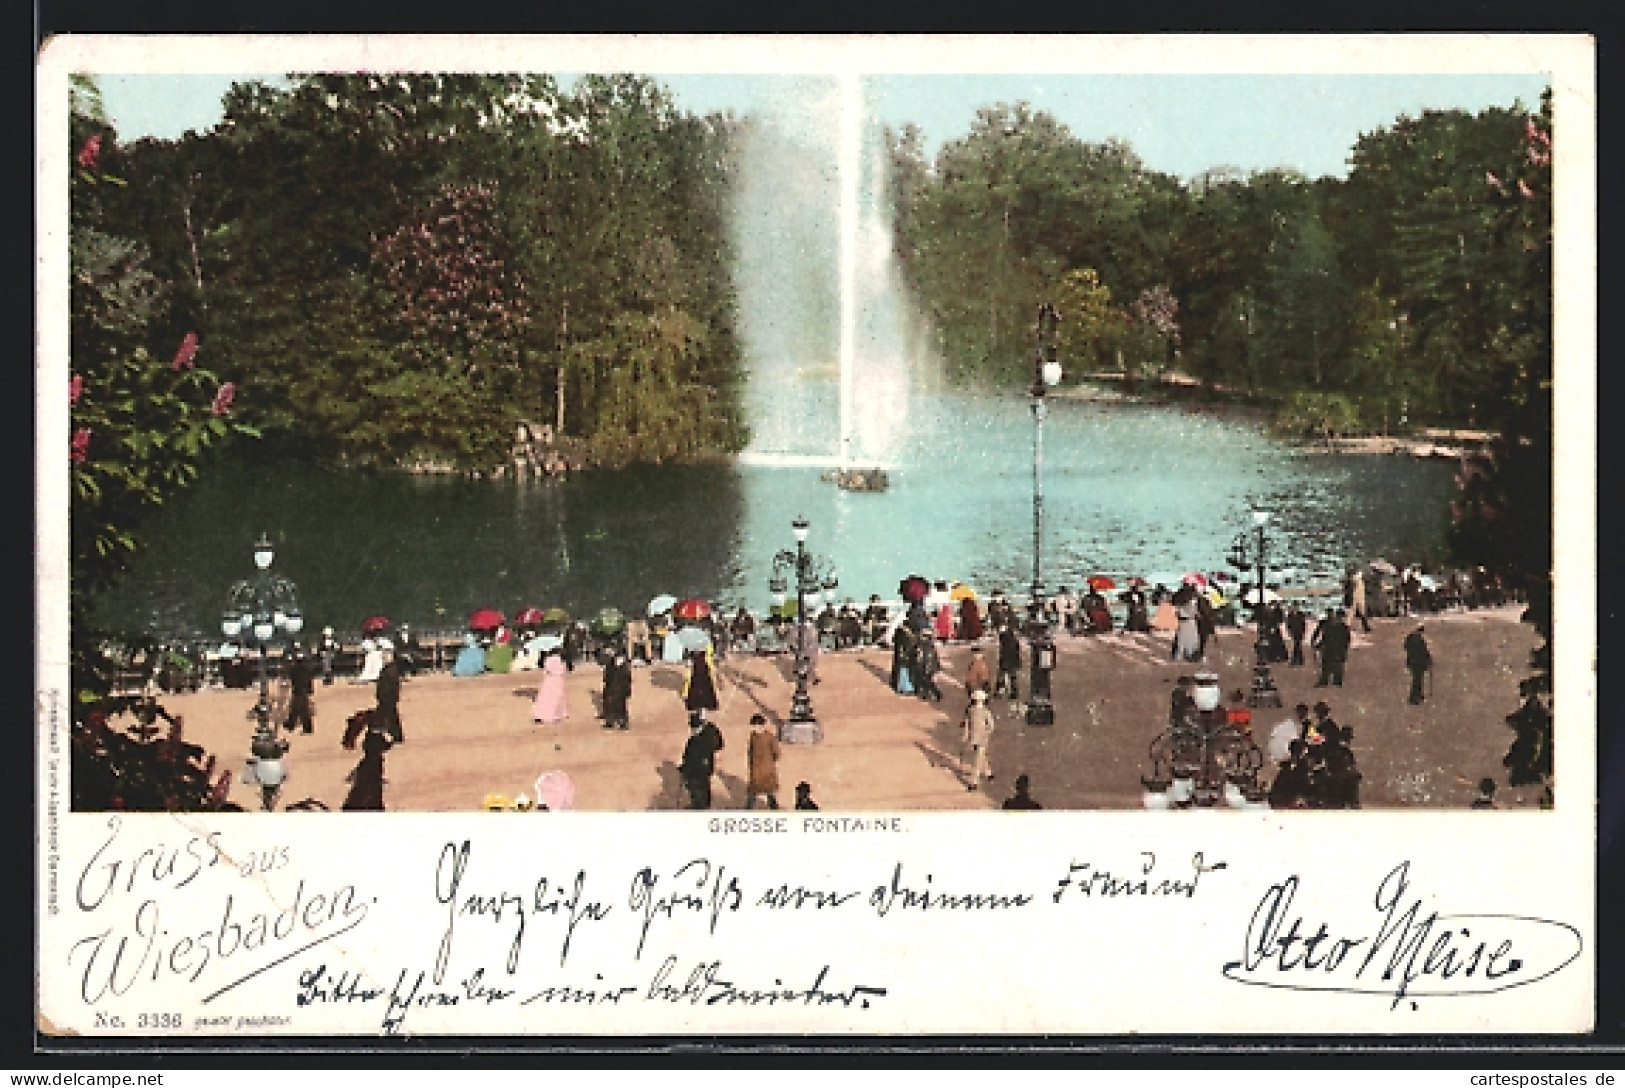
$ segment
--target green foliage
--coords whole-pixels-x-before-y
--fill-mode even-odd
[[[71,805],[75,811],[197,812],[223,809],[230,782],[229,771],[215,775],[216,760],[197,745],[184,741],[183,724],[151,699],[123,697],[103,700],[87,711],[75,725],[71,741]]]
[[[72,795],[75,809],[194,810],[221,808],[227,779],[212,784],[213,760],[182,740],[178,722],[161,738],[153,727],[161,707],[110,697],[114,667],[84,619],[86,601],[122,573],[151,514],[196,479],[208,451],[234,436],[257,433],[233,417],[236,386],[197,364],[210,351],[194,333],[172,338],[161,331],[170,301],[167,283],[149,269],[147,246],[121,231],[109,207],[129,187],[109,167],[119,158],[101,118],[93,81],[75,85],[75,103],[86,111],[73,115],[69,254],[71,339],[69,400],[72,435],[69,448],[71,544],[70,599],[73,700]],[[112,724],[121,714],[138,712],[135,726],[123,731]]]
[[[1358,408],[1346,395],[1300,391],[1289,394],[1276,413],[1276,425],[1284,432],[1305,438],[1331,438],[1359,429],[1361,420]]]
[[[140,243],[107,230],[106,190],[121,187],[119,178],[103,170],[110,151],[105,127],[77,116],[73,128],[76,170],[72,177],[70,264],[71,381],[69,391],[72,441],[65,454],[70,460],[74,601],[115,577],[136,545],[143,518],[195,479],[205,452],[233,433],[253,434],[253,429],[231,418],[237,388],[197,365],[201,342],[192,334],[165,346],[173,358],[157,358],[150,327],[165,305],[164,284],[146,268],[146,250]]]
[[[1125,145],[1080,142],[1050,116],[1021,104],[982,111],[966,135],[926,162],[918,132],[906,128],[891,136],[897,255],[934,325],[939,348],[960,376],[1010,383],[1023,381],[1030,357],[1030,314],[1045,300],[1063,312],[1062,361],[1070,372],[1119,368],[1147,376],[1173,364],[1211,382],[1273,400],[1301,392],[1340,396],[1343,401],[1293,402],[1287,424],[1301,426],[1306,404],[1347,403],[1352,414],[1335,419],[1366,430],[1433,424],[1492,426],[1518,388],[1518,376],[1549,351],[1549,261],[1531,240],[1550,228],[1549,197],[1530,177],[1524,110],[1431,111],[1362,136],[1353,148],[1348,180],[1310,180],[1285,169],[1251,174],[1218,167],[1184,185],[1145,169]],[[1146,305],[1157,286],[1166,284],[1173,307]],[[1179,316],[1169,324],[1148,317],[1164,309]]]
[[[395,465],[425,459],[481,470],[503,464],[519,422],[551,423],[573,451],[615,462],[697,456],[741,448],[745,440],[726,224],[733,153],[730,123],[679,114],[658,84],[635,76],[588,76],[574,94],[562,94],[548,76],[299,76],[288,89],[241,83],[227,95],[225,122],[202,137],[174,143],[147,140],[130,151],[133,186],[116,207],[153,247],[152,265],[168,274],[178,304],[229,367],[226,375],[257,390],[248,417],[264,429],[358,464]],[[678,346],[648,351],[650,325],[687,329]],[[649,388],[618,386],[648,375]]]

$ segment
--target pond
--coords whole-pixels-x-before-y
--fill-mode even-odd
[[[324,625],[351,631],[377,612],[425,629],[456,628],[475,607],[560,607],[587,615],[606,605],[638,610],[658,592],[767,607],[773,554],[795,544],[789,525],[798,514],[810,520],[809,550],[832,561],[839,579],[838,599],[894,596],[899,579],[912,572],[1022,594],[1032,578],[1033,423],[1026,397],[933,390],[910,395],[906,422],[885,457],[891,487],[884,493],[848,493],[820,480],[820,468],[796,457],[751,456],[729,464],[645,467],[584,473],[561,481],[476,480],[317,468],[293,460],[224,462],[162,514],[127,579],[96,602],[91,621],[109,630],[177,637],[212,636],[230,584],[252,572],[251,545],[262,530],[277,543],[276,571],[296,582],[312,633]],[[1052,399],[1044,431],[1045,582],[1076,586],[1090,573],[1175,577],[1190,569],[1221,569],[1235,534],[1249,527],[1251,503],[1270,509],[1271,561],[1288,587],[1333,584],[1345,565],[1381,556],[1400,561],[1442,557],[1455,466],[1394,456],[1320,454],[1283,444],[1250,419],[1188,407]]]

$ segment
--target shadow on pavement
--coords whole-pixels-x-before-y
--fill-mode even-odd
[[[656,769],[661,781],[661,790],[651,798],[648,808],[652,810],[674,810],[686,808],[688,800],[687,794],[683,787],[676,763],[669,759],[663,761]]]
[[[970,778],[961,766],[960,757],[934,744],[923,741],[916,741],[915,745],[926,758],[930,767],[946,770],[963,786],[970,785]]]

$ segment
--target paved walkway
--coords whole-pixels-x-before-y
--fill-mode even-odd
[[[1026,727],[1018,705],[995,700],[998,723],[990,751],[996,778],[988,791],[969,791],[959,769],[958,723],[967,699],[958,681],[970,652],[964,645],[948,648],[941,704],[895,695],[887,686],[889,650],[823,653],[812,701],[826,734],[820,745],[783,745],[780,803],[789,806],[798,780],[810,781],[815,799],[827,812],[997,808],[1019,772],[1031,775],[1038,799],[1050,808],[1137,808],[1147,746],[1164,724],[1173,680],[1198,667],[1170,662],[1165,636],[1119,635],[1062,639],[1055,682],[1058,722],[1050,728]],[[569,721],[544,727],[529,720],[538,673],[457,678],[443,673],[412,678],[404,685],[401,712],[408,741],[388,753],[386,803],[391,810],[478,810],[487,793],[530,793],[539,774],[562,769],[576,782],[579,809],[605,811],[675,809],[686,803],[676,769],[687,733],[677,667],[635,668],[630,731],[606,731],[596,716],[600,669],[587,663],[568,676]],[[1427,618],[1437,668],[1432,699],[1418,707],[1407,706],[1401,641],[1412,621],[1375,621],[1371,636],[1356,634],[1345,688],[1315,689],[1312,667],[1274,670],[1287,705],[1325,698],[1339,721],[1356,726],[1355,748],[1365,779],[1361,798],[1368,807],[1467,807],[1479,778],[1497,777],[1506,807],[1532,805],[1537,791],[1506,789],[1500,759],[1512,737],[1503,717],[1517,706],[1516,686],[1537,636],[1508,609]],[[759,710],[775,723],[788,711],[794,687],[787,657],[730,657],[721,666],[719,725],[726,739],[714,785],[713,808],[743,808],[749,716]],[[371,686],[341,682],[317,689],[317,733],[293,736],[283,804],[311,798],[337,810],[348,791],[346,777],[358,757],[338,744],[348,714],[373,704]],[[165,699],[169,711],[185,718],[187,739],[205,746],[239,777],[251,732],[252,692],[214,690]],[[1204,666],[1218,670],[1227,691],[1250,683],[1251,634],[1232,629],[1221,633]],[[246,808],[258,808],[257,794],[238,783],[231,798]],[[1287,712],[1260,711],[1260,723],[1271,725]]]

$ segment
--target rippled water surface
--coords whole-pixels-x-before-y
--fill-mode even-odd
[[[1033,423],[1026,397],[937,392],[912,395],[908,427],[887,459],[892,488],[884,494],[842,493],[805,462],[778,467],[767,454],[737,465],[651,467],[585,474],[560,482],[486,481],[311,469],[295,463],[224,465],[163,514],[130,577],[100,603],[94,619],[111,627],[176,634],[213,632],[230,582],[251,573],[251,542],[264,529],[279,545],[275,569],[297,582],[309,623],[350,629],[376,611],[426,627],[455,627],[472,607],[561,606],[581,614],[610,603],[630,611],[661,591],[766,606],[773,552],[794,545],[789,523],[800,513],[813,523],[808,548],[834,561],[844,596],[893,595],[899,578],[911,572],[1020,592],[1030,582],[1032,565]],[[1292,449],[1248,421],[1176,407],[1052,400],[1044,431],[1045,573],[1047,585],[1077,584],[1090,572],[1175,577],[1187,569],[1219,569],[1255,502],[1272,510],[1271,542],[1288,585],[1330,580],[1346,563],[1381,555],[1400,560],[1440,555],[1454,486],[1451,464],[1385,456],[1329,456]]]

